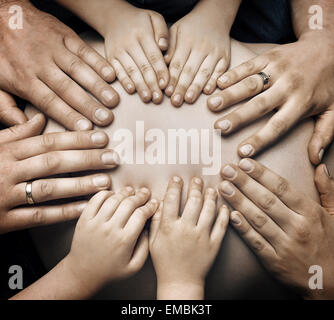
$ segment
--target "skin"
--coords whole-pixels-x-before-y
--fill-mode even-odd
[[[193,103],[197,100],[202,91],[207,94],[212,94],[215,90],[217,86],[217,80],[227,69],[230,63],[231,50],[229,33],[239,7],[241,1],[201,0],[191,12],[173,25],[169,30],[170,36],[170,43],[168,51],[164,57],[169,66],[170,80],[167,88],[165,91],[167,95],[171,97],[172,104],[176,107],[180,107],[184,102]]]
[[[27,118],[24,114],[17,106],[14,98],[9,94],[4,91],[0,90],[0,123],[1,123],[8,126],[12,126],[25,123],[27,120]]]
[[[131,187],[126,187],[116,194],[107,191],[103,191],[95,195],[89,202],[83,212],[77,224],[70,251],[64,259],[52,270],[45,276],[29,287],[12,298],[16,300],[49,300],[86,299],[90,297],[106,283],[128,277],[138,272],[142,267],[147,258],[149,250],[148,235],[144,228],[147,221],[156,211],[158,207],[158,201],[154,199],[149,201],[150,192],[146,187],[136,191]]]
[[[38,137],[45,124],[44,116],[39,114],[25,124],[0,131],[0,155],[2,163],[0,170],[0,204],[0,233],[4,233],[44,225],[67,221],[78,217],[82,211],[86,201],[68,202],[64,204],[51,205],[42,203],[52,200],[67,199],[91,194],[111,188],[111,181],[109,175],[103,174],[85,175],[73,178],[46,178],[54,175],[92,170],[111,169],[117,166],[118,155],[111,150],[103,149],[109,141],[105,133],[96,131],[83,132],[46,134]],[[17,208],[26,204],[26,181],[32,181],[32,196],[36,205]]]
[[[11,93],[31,102],[43,112],[60,123],[69,130],[88,130],[92,128],[92,123],[102,126],[109,125],[113,120],[113,114],[110,109],[119,103],[119,96],[107,82],[113,81],[115,77],[114,70],[106,60],[84,42],[68,27],[52,16],[38,10],[25,0],[11,1],[0,2],[0,35],[1,39],[0,58],[1,73],[0,78],[0,88],[7,92]],[[12,17],[8,9],[13,5],[19,5],[22,9],[24,29],[14,30],[8,27],[8,21]],[[84,89],[91,93],[98,101],[88,94]],[[18,120],[22,122],[22,115],[20,115]],[[9,113],[11,109],[4,114]]]
[[[231,213],[231,223],[243,239],[258,257],[265,267],[279,280],[295,289],[306,299],[334,299],[334,275],[333,271],[334,263],[333,247],[334,241],[333,231],[334,225],[333,215],[334,211],[334,182],[328,175],[328,171],[325,165],[318,166],[315,179],[322,201],[322,206],[298,191],[286,180],[254,160],[245,159],[240,162],[239,166],[233,165],[225,166],[222,170],[222,176],[225,180],[219,187],[220,192],[226,201],[236,210]],[[309,280],[311,276],[308,269],[313,265],[321,266],[323,270],[323,289],[313,290],[309,288]]]
[[[240,157],[250,157],[254,156],[275,142],[291,129],[298,122],[304,118],[319,115],[312,139],[309,144],[309,157],[313,164],[320,164],[325,150],[334,137],[334,90],[329,84],[334,81],[334,60],[331,53],[334,47],[333,31],[334,27],[334,10],[333,3],[327,0],[317,1],[319,2],[294,0],[292,4],[292,15],[298,42],[277,47],[228,71],[218,79],[218,86],[223,90],[208,99],[208,108],[217,113],[238,102],[251,98],[245,105],[217,120],[214,127],[220,130],[223,136],[228,135],[236,131],[276,109],[278,110],[270,119],[265,126],[239,144],[238,151]],[[308,25],[309,16],[306,11],[313,4],[323,6],[325,13],[323,30],[311,30]],[[269,84],[264,87],[262,78],[256,74],[262,71],[271,76]]]
[[[161,51],[167,49],[169,36],[167,26],[163,17],[158,13],[148,10],[139,9],[122,0],[103,0],[91,1],[88,3],[84,0],[56,0],[60,3],[65,6],[78,15],[89,24],[103,36],[105,40],[105,48],[107,60],[111,63],[116,73],[117,77],[126,91],[132,95],[136,90],[144,103],[152,101],[156,104],[160,104],[163,99],[162,90],[166,88],[169,80],[168,70]]]
[[[152,220],[149,239],[150,247],[150,252],[153,262],[157,278],[157,298],[162,300],[175,299],[185,300],[204,299],[205,278],[217,255],[227,227],[229,218],[229,212],[226,206],[220,208],[217,218],[217,192],[211,188],[207,188],[203,196],[203,181],[199,178],[193,178],[189,185],[187,200],[183,212],[179,217],[183,180],[175,175],[170,181],[164,199]]]

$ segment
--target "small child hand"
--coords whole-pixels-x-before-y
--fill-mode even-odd
[[[204,284],[206,276],[217,254],[226,230],[229,218],[229,211],[225,206],[221,208],[216,220],[215,220],[217,208],[217,192],[211,188],[206,189],[204,197],[202,193],[203,183],[201,179],[197,178],[192,179],[189,188],[187,201],[181,217],[179,215],[182,186],[182,180],[178,177],[174,177],[169,183],[165,198],[152,220],[149,242],[150,250],[158,281],[158,299],[202,299],[204,295]]]

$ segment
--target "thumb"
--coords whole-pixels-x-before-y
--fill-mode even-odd
[[[149,239],[150,245],[152,245],[155,239],[158,232],[161,220],[162,215],[163,201],[161,201],[159,205],[159,207],[156,212],[153,216],[151,220],[150,228]]]
[[[156,42],[161,51],[166,51],[168,48],[169,37],[169,33],[167,25],[163,17],[159,14],[155,12],[154,12],[150,14],[154,33],[155,39]]]
[[[331,108],[320,115],[316,123],[313,135],[310,141],[308,148],[309,158],[313,164],[318,165],[321,161],[323,157],[326,147],[332,142],[334,135],[334,104]]]
[[[325,164],[320,164],[322,165],[318,166],[315,172],[315,183],[317,188],[320,195],[321,203],[322,205],[329,213],[330,214],[334,216],[334,181],[330,176],[329,172]]]
[[[8,126],[11,126],[24,123],[28,120],[27,119],[25,115],[17,106],[14,98],[9,94],[1,90],[0,91],[0,123],[2,123]]]
[[[35,115],[32,119],[27,122],[23,124],[17,125],[0,131],[0,143],[6,143],[15,141],[31,137],[40,134],[45,124],[45,119],[43,115],[39,113],[39,114]]]

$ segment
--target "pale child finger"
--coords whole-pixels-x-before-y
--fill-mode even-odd
[[[204,201],[202,209],[197,226],[202,230],[211,230],[212,225],[215,219],[217,211],[217,199],[218,195],[215,189],[211,188],[207,188],[205,192]]]
[[[210,237],[211,241],[215,243],[216,243],[219,247],[225,235],[228,226],[229,218],[229,210],[226,206],[222,206],[219,211],[217,218],[212,229],[211,235]]]
[[[168,222],[168,221],[177,219],[179,216],[180,205],[181,199],[181,194],[182,190],[183,182],[181,178],[177,176],[176,176],[171,179],[170,179],[164,199],[163,204],[162,222]]]
[[[134,250],[133,256],[128,265],[128,270],[129,268],[130,273],[135,273],[141,269],[147,259],[149,252],[149,247],[148,234],[147,230],[145,230],[140,237]]]

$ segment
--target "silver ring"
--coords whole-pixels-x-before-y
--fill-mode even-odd
[[[36,204],[35,203],[32,196],[32,182],[27,182],[26,185],[26,198],[27,204],[32,205]]]
[[[258,75],[262,78],[263,82],[263,89],[264,91],[266,84],[267,86],[270,80],[271,76],[272,75],[269,75],[263,72],[259,72]]]

